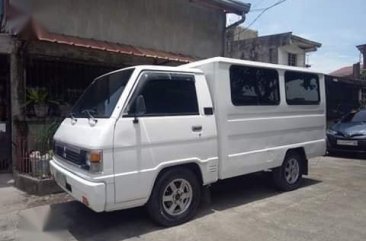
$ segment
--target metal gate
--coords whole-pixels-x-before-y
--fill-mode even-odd
[[[10,126],[11,122],[10,117],[10,96],[9,92],[10,86],[10,71],[9,56],[5,55],[0,55],[0,172],[7,172],[11,171],[11,137]]]

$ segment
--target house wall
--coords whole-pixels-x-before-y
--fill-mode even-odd
[[[285,45],[287,46],[279,47],[278,50],[278,64],[287,65],[288,65],[288,55],[289,53],[296,54],[297,56],[297,66],[300,67],[305,67],[306,63],[306,58],[305,60],[306,54],[306,52],[302,49],[298,47],[295,45]]]
[[[280,42],[285,41],[279,38],[273,38],[270,37],[266,38],[253,38],[242,40],[234,41],[229,39],[228,47],[226,55],[228,57],[256,61],[271,63],[277,64],[278,60],[278,45],[284,45]]]
[[[291,42],[290,35],[286,34],[281,34],[279,35],[271,35],[257,38],[253,38],[240,40],[235,40],[231,34],[228,39],[226,56],[229,57],[248,60],[264,62],[276,64],[288,65],[288,53],[297,54],[297,67],[306,67],[306,52],[295,44],[288,44]]]
[[[140,47],[149,48],[182,54],[202,58],[223,55],[223,37],[226,21],[225,14],[221,10],[205,7],[187,0],[130,0],[126,1],[104,0],[80,0],[76,1],[70,0],[32,0],[33,17],[38,21],[50,32],[112,42],[128,44]]]

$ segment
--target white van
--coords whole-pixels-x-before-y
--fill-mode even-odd
[[[154,221],[162,225],[169,226],[185,222],[193,217],[199,204],[202,187],[226,178],[262,171],[272,171],[274,183],[282,190],[288,191],[299,187],[302,176],[308,173],[308,159],[325,154],[326,144],[325,93],[324,76],[306,69],[217,57],[176,67],[154,66],[138,66],[115,71],[104,75],[94,80],[74,106],[69,118],[65,119],[54,136],[54,157],[51,163],[51,171],[56,181],[64,190],[96,212],[111,211],[145,205]]]

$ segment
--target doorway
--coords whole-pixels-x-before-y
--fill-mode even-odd
[[[9,92],[10,82],[10,68],[9,59],[10,59],[8,55],[0,55],[0,172],[11,172],[11,133],[10,128],[11,124],[10,115],[10,96]]]

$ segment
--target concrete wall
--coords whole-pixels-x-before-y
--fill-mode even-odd
[[[222,55],[223,51],[223,37],[225,25],[225,14],[220,10],[205,7],[187,0],[102,0],[61,0],[32,0],[33,17],[51,32],[74,36],[127,44],[193,56],[203,58]]]
[[[303,49],[299,48],[296,44],[290,44],[290,35],[283,34],[281,35],[274,35],[256,38],[245,39],[236,41],[231,39],[228,43],[227,56],[229,57],[248,60],[264,62],[276,64],[288,65],[288,53],[297,54],[297,66],[301,67],[305,67],[306,61],[305,62],[306,53]]]
[[[267,36],[269,37],[253,38],[235,41],[229,39],[230,43],[228,43],[228,48],[226,53],[227,57],[256,61],[271,63],[278,63],[278,47],[285,45],[288,41],[288,39],[275,36]]]

